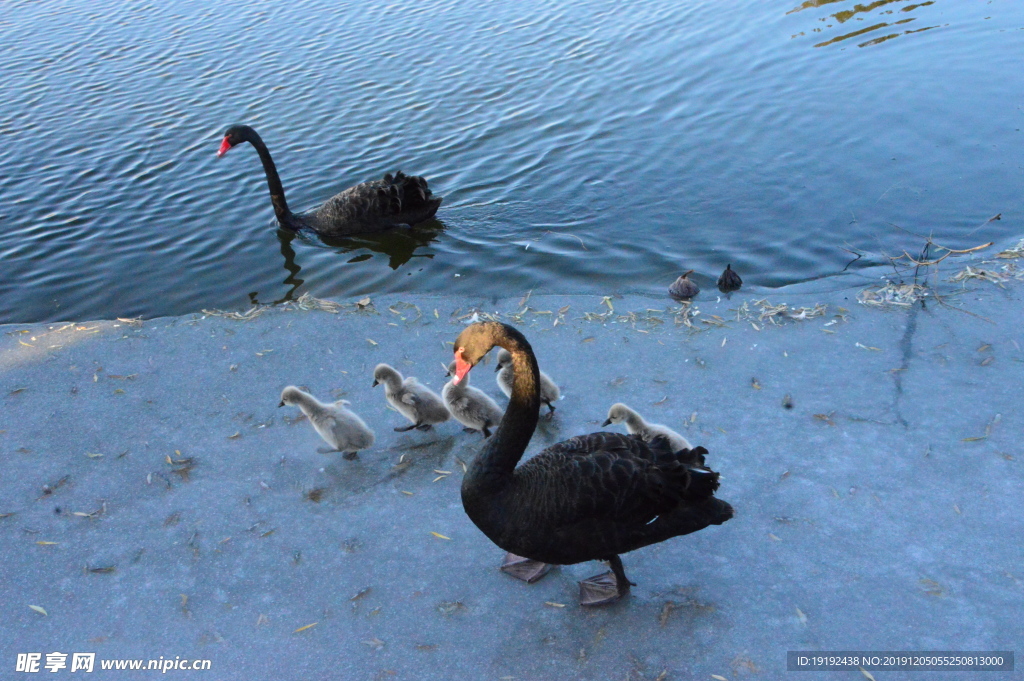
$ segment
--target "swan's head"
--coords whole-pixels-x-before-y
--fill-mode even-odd
[[[601,426],[607,426],[614,423],[617,424],[626,421],[631,415],[633,413],[631,409],[624,404],[620,403],[615,403],[609,409],[606,421]]]
[[[381,363],[376,366],[374,372],[374,381],[371,387],[375,387],[381,383],[387,383],[391,380],[397,380],[400,384],[401,380],[401,376],[394,368],[387,364]]]
[[[218,158],[222,156],[235,145],[247,140],[248,133],[251,129],[247,126],[241,125],[233,125],[226,130],[220,147],[217,153]]]
[[[286,405],[294,405],[300,403],[306,395],[302,390],[294,386],[287,386],[282,392],[280,402],[278,406],[282,407]]]
[[[479,322],[467,326],[458,337],[455,343],[455,369],[453,383],[457,385],[465,376],[499,341],[517,337],[525,342],[524,338],[513,327],[497,322]]]

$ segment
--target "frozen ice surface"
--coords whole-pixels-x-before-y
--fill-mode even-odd
[[[281,306],[249,322],[214,316],[0,327],[0,515],[0,622],[0,677],[12,679],[18,652],[96,652],[98,659],[210,658],[215,679],[635,679],[782,678],[788,650],[1024,650],[1024,524],[1021,513],[1024,361],[1020,286],[980,285],[941,304],[878,311],[857,304],[853,291],[772,291],[768,299],[795,307],[827,304],[824,317],[758,320],[757,294],[701,295],[690,329],[666,297],[531,296],[517,323],[565,394],[552,421],[542,420],[527,456],[553,441],[599,429],[609,405],[620,400],[711,450],[707,462],[724,476],[719,494],[738,510],[731,522],[622,556],[636,586],[629,597],[610,607],[586,610],[577,605],[577,580],[605,569],[596,563],[559,568],[532,586],[498,572],[502,554],[464,516],[458,493],[463,468],[483,442],[451,421],[432,432],[394,433],[405,421],[371,385],[373,366],[383,361],[439,390],[455,336],[473,311],[509,316],[523,309],[519,297],[496,301],[408,296],[376,297],[366,310],[347,303],[338,315]],[[296,409],[277,407],[281,387],[303,385],[322,400],[343,398],[376,430],[377,444],[354,461],[317,453],[320,439]],[[493,381],[493,360],[474,371],[474,384],[506,403]],[[97,671],[83,679],[165,678],[155,672]],[[914,673],[875,673],[877,678],[919,678]],[[963,673],[932,673],[929,680],[964,678]],[[735,310],[746,301],[752,316],[738,321]],[[848,671],[813,678],[852,678]]]

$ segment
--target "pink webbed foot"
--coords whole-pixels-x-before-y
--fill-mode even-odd
[[[525,558],[512,553],[507,553],[500,568],[504,572],[516,578],[531,584],[539,580],[549,572],[552,566],[549,564]]]
[[[585,606],[598,606],[613,603],[629,593],[630,586],[634,584],[626,578],[621,561],[617,555],[607,560],[613,570],[589,578],[579,582],[580,588],[580,605]]]

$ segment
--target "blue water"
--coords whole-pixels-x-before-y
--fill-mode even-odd
[[[661,292],[684,268],[706,289],[728,262],[752,285],[770,287],[838,275],[857,252],[868,253],[849,269],[877,264],[885,254],[920,250],[923,233],[950,247],[1014,243],[1023,234],[1024,2],[947,0],[711,2],[670,0],[488,3],[455,1],[374,3],[302,2],[40,2],[5,2],[0,12],[0,322],[180,314],[212,307],[236,309],[302,295],[346,296],[380,292]],[[412,231],[332,243],[278,234],[257,155],[248,145],[216,159],[222,130],[236,121],[257,127],[274,155],[293,209],[311,208],[343,188],[397,169],[425,176],[445,201],[434,222]],[[977,227],[999,212],[1004,219]]]

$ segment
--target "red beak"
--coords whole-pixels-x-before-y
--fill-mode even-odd
[[[455,353],[455,360],[456,364],[455,375],[452,380],[453,384],[458,385],[468,372],[472,369],[472,365],[462,358],[462,347]]]
[[[218,158],[222,156],[233,146],[229,141],[228,137],[225,137],[222,142],[217,154]]]

